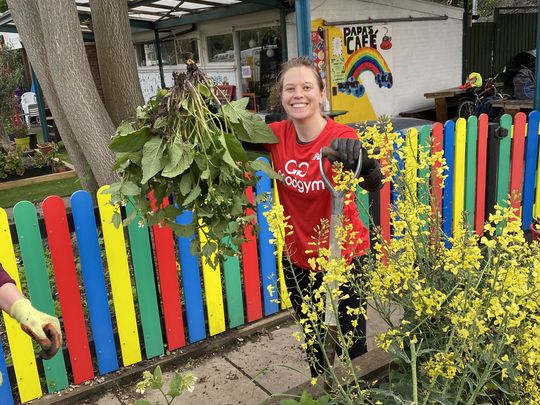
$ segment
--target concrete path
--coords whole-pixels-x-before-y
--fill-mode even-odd
[[[190,372],[198,378],[193,392],[181,394],[172,404],[193,405],[245,405],[260,404],[276,394],[283,393],[309,380],[309,371],[303,350],[293,334],[299,329],[290,318],[280,325],[256,331],[248,336],[236,338],[236,342],[224,348],[215,350],[193,360],[178,360],[173,367],[167,367],[163,374],[166,386],[176,369],[181,373]],[[121,405],[134,404],[137,399],[145,399],[153,403],[166,403],[158,391],[148,391],[143,395],[136,393],[136,383],[143,377],[141,372],[141,377],[128,384],[118,384],[113,388],[83,400],[67,403],[107,405]],[[385,329],[385,324],[370,311],[368,311],[368,350],[374,349],[374,336]]]

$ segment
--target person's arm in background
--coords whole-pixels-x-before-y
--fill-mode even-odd
[[[350,138],[337,138],[331,141],[330,148],[331,148],[340,154],[340,158],[328,157],[331,162],[338,160],[344,164],[344,168],[354,171],[361,153],[362,155],[362,165],[360,175],[363,179],[363,180],[359,185],[368,192],[378,191],[382,186],[382,174],[379,163],[376,159],[369,158],[367,153],[359,140]]]
[[[61,346],[62,342],[62,337],[60,324],[57,318],[39,311],[34,308],[29,300],[24,297],[15,284],[13,280],[0,264],[0,309],[6,312],[14,319],[21,324],[22,329],[34,339],[42,347],[41,357],[45,359],[50,359],[55,355]]]

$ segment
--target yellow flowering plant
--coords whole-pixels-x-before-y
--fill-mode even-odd
[[[314,269],[326,269],[324,280],[319,290],[306,293],[303,308],[309,319],[301,325],[306,336],[304,345],[324,344],[325,328],[321,318],[322,302],[329,280],[338,280],[340,286],[348,284],[358,293],[387,325],[389,329],[375,338],[377,346],[391,354],[395,367],[383,381],[360,381],[345,349],[340,357],[342,366],[347,369],[348,379],[337,378],[333,364],[325,363],[325,387],[331,403],[360,404],[492,404],[540,404],[540,243],[528,243],[521,228],[521,222],[510,202],[495,206],[481,236],[476,235],[467,222],[467,215],[457,219],[452,236],[443,234],[436,195],[432,187],[435,182],[443,183],[446,166],[442,153],[431,153],[430,148],[417,144],[411,131],[403,136],[393,131],[388,119],[382,118],[377,126],[362,128],[358,135],[370,155],[380,159],[385,179],[392,182],[396,197],[390,207],[392,237],[385,241],[379,228],[372,226],[372,248],[365,258],[361,274],[352,273],[344,260],[334,263],[329,260],[327,250],[320,248],[322,239],[328,238],[329,227],[323,223],[319,228],[320,239],[312,243],[319,256],[312,261]],[[292,232],[282,215],[269,214],[269,222],[275,235],[282,229]],[[342,333],[338,327],[337,345],[347,348],[360,337]],[[355,236],[345,228],[337,230],[344,246],[354,242]],[[349,308],[350,313],[359,318],[366,315],[363,308]],[[340,175],[333,180],[345,179],[352,190],[357,185],[346,176]],[[339,287],[334,293],[344,298]]]

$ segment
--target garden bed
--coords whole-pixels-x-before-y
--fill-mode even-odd
[[[4,179],[0,179],[0,191],[27,185],[45,182],[53,180],[58,180],[76,176],[77,174],[72,165],[64,161],[58,163],[55,167],[54,172],[52,166],[48,166],[41,168],[34,168],[26,169],[24,174],[22,176],[10,175]]]

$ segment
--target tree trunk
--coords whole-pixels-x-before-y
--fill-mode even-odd
[[[6,151],[10,149],[11,145],[8,135],[3,125],[1,123],[0,126],[0,146],[4,148]]]
[[[82,187],[94,195],[97,190],[98,185],[91,169],[75,137],[62,108],[58,94],[52,80],[49,67],[37,2],[36,0],[9,0],[9,6],[28,57],[41,86],[49,107],[54,117],[57,126],[61,134],[68,153],[73,163],[81,182]]]
[[[123,120],[135,115],[136,107],[145,104],[138,76],[135,53],[131,37],[127,0],[90,0],[93,27],[104,96],[105,106],[115,126],[119,125]]]
[[[98,184],[103,185],[116,181],[117,177],[112,170],[114,162],[114,156],[108,147],[111,137],[115,132],[115,128],[100,98],[93,79],[83,43],[75,1],[69,0],[56,0],[52,2],[38,2],[46,51],[53,83],[58,92],[61,105],[78,143],[82,150]]]

